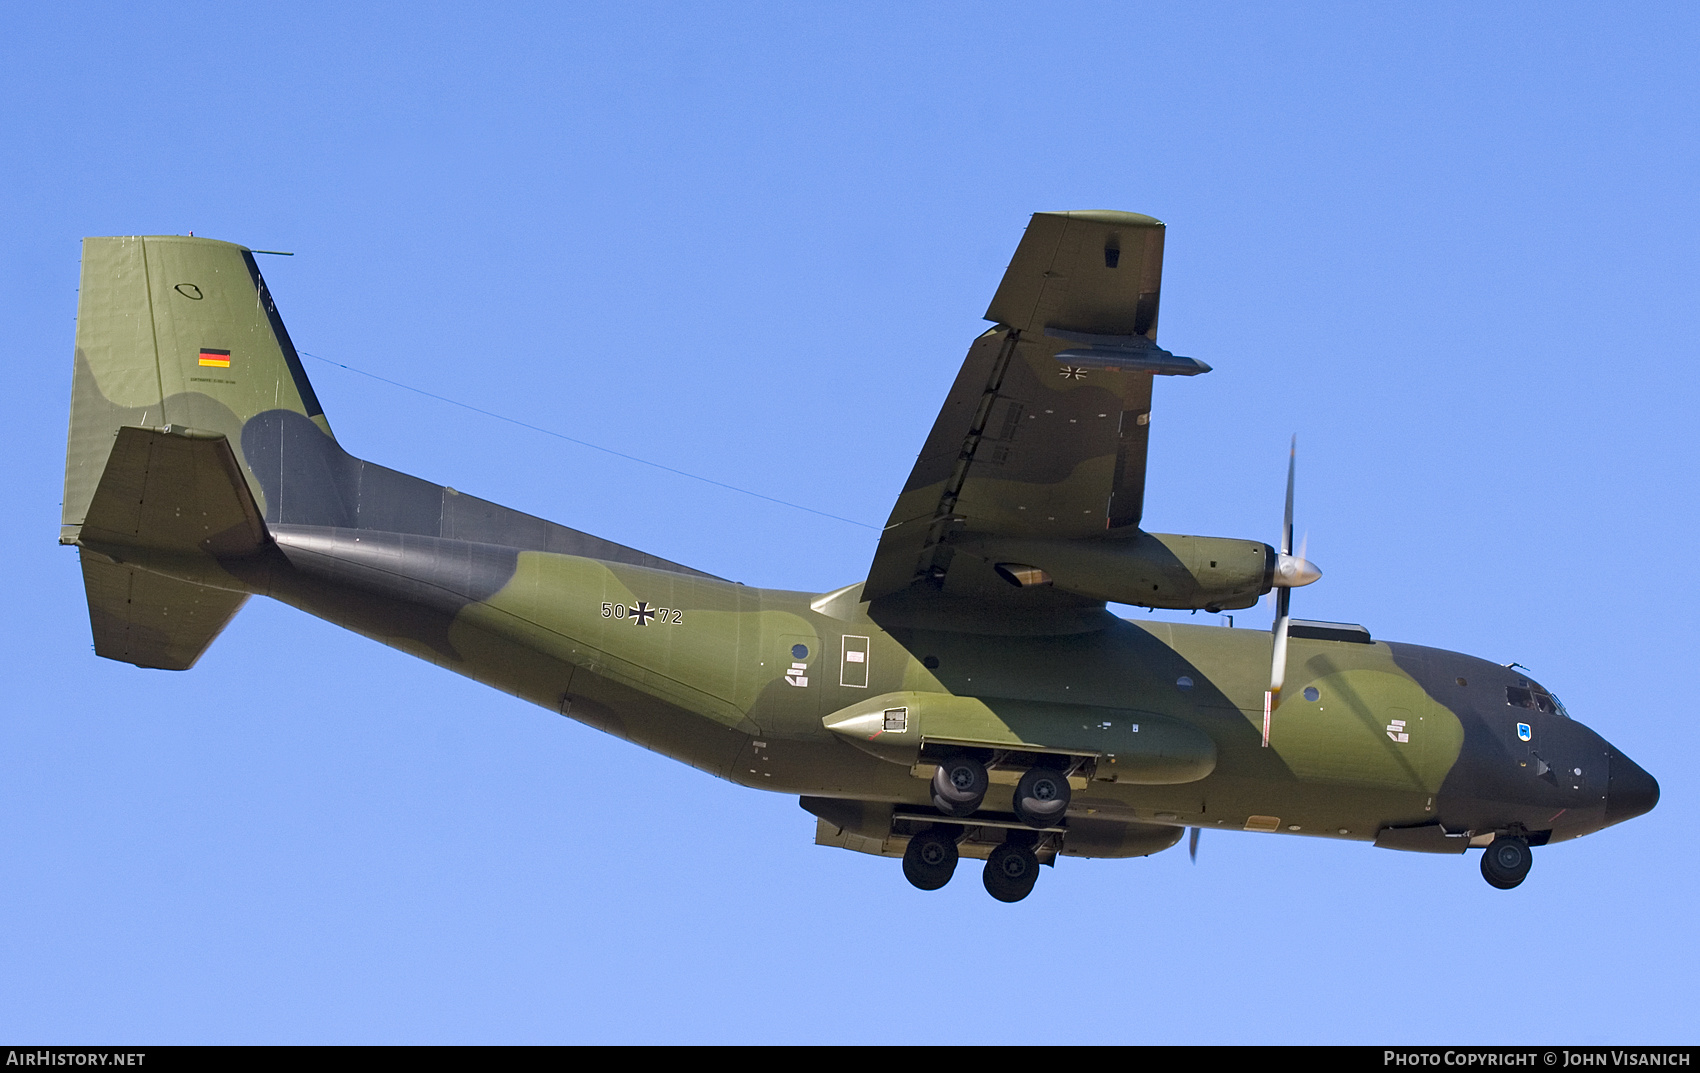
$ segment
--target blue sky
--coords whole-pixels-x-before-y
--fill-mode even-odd
[[[1686,690],[1696,644],[1696,210],[1700,16],[1680,5],[740,5],[426,6],[75,4],[0,13],[0,335],[13,372],[4,407],[7,700],[0,713],[0,1036],[49,1042],[1649,1042],[1693,1039],[1700,944],[1692,914],[1696,731]],[[1276,539],[1288,435],[1300,436],[1298,523],[1326,577],[1296,595],[1294,612],[1527,667],[1663,784],[1659,809],[1625,826],[1541,853],[1522,889],[1494,892],[1465,860],[1274,836],[1211,832],[1194,866],[1181,848],[1144,861],[1064,861],[1015,907],[987,899],[971,870],[935,895],[909,888],[894,862],[812,846],[813,823],[791,799],[740,789],[281,607],[254,600],[191,673],[142,671],[93,657],[75,553],[55,546],[81,236],[190,232],[298,254],[263,264],[296,343],[309,353],[668,466],[878,526],[906,475],[1030,212],[1071,207],[1139,210],[1169,223],[1161,341],[1216,371],[1157,385],[1145,525],[1155,530]],[[875,532],[601,454],[309,360],[308,371],[342,443],[356,454],[749,584],[822,591],[864,576]]]

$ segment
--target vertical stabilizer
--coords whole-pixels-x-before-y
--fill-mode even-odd
[[[272,410],[303,416],[329,436],[329,427],[251,253],[237,244],[191,237],[153,236],[84,239],[61,540],[76,543],[120,427],[173,427],[225,435],[252,493],[264,508],[264,492],[243,452],[243,428],[252,417]]]
[[[289,571],[315,547],[363,553],[411,535],[456,543],[458,555],[511,562],[520,550],[545,551],[705,576],[686,567],[353,457],[337,445],[249,249],[231,243],[186,237],[85,238],[60,542],[79,547],[97,654],[147,667],[186,669],[207,648],[251,592],[270,592],[261,581],[274,569]],[[348,537],[347,530],[386,535],[388,541]]]

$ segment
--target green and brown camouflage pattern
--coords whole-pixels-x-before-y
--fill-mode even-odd
[[[747,587],[351,457],[337,445],[249,250],[229,243],[176,236],[85,240],[61,541],[79,547],[97,653],[148,668],[188,669],[250,595],[267,596],[734,782],[800,797],[823,844],[899,856],[910,835],[944,822],[960,830],[964,855],[984,856],[1012,830],[1008,788],[1035,762],[1066,761],[1074,794],[1065,822],[1037,836],[1039,857],[1144,855],[1173,845],[1187,828],[1223,827],[1374,842],[1394,848],[1455,853],[1509,831],[1538,844],[1577,837],[1653,807],[1653,779],[1563,710],[1516,707],[1508,698],[1548,694],[1515,670],[1451,652],[1372,640],[1364,633],[1294,630],[1284,700],[1262,735],[1272,638],[1262,631],[1123,620],[1105,610],[1105,599],[1159,606],[1246,607],[1269,589],[1273,550],[1254,540],[1144,534],[1139,528],[1153,372],[1141,366],[1155,341],[1163,225],[1130,213],[1038,214],[987,314],[999,325],[976,341],[892,516],[867,580],[824,595]],[[992,764],[992,789],[980,813],[949,821],[932,809],[928,782],[939,747],[978,749]]]

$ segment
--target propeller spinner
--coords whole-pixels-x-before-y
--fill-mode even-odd
[[[1293,511],[1296,464],[1296,433],[1290,445],[1289,463],[1281,544],[1272,579],[1276,600],[1272,653],[1271,684],[1266,694],[1262,745],[1268,747],[1272,712],[1278,707],[1286,669],[1291,589],[1317,581],[1321,576],[1320,570],[1304,558],[1303,546],[1298,555],[1293,555]]]

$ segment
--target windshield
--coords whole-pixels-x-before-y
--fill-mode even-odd
[[[1554,714],[1569,719],[1568,714],[1561,702],[1541,685],[1530,680],[1519,678],[1517,684],[1508,686],[1506,691],[1508,706]]]

